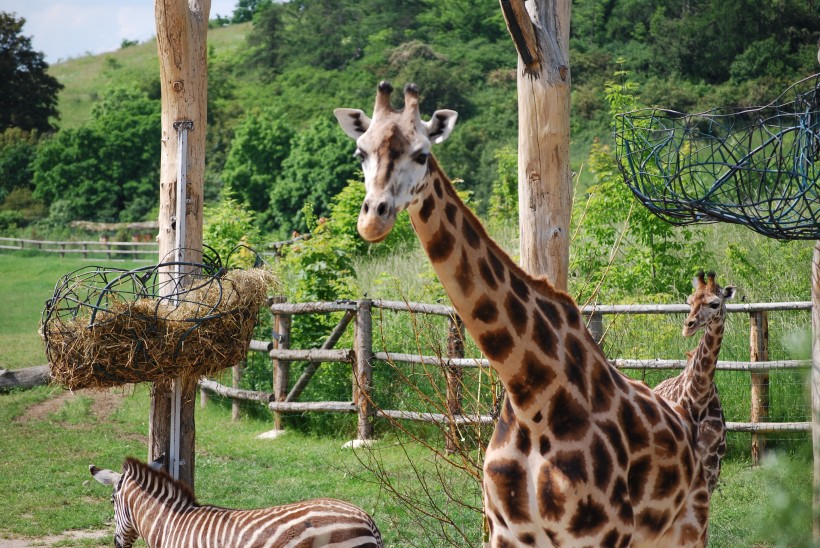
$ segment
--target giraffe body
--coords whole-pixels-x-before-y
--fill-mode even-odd
[[[417,235],[464,325],[499,375],[508,395],[484,459],[485,510],[490,522],[490,546],[701,546],[705,542],[709,497],[696,448],[696,433],[688,410],[657,395],[644,384],[632,381],[611,366],[585,327],[575,301],[547,281],[529,276],[490,238],[475,215],[463,203],[429,151],[431,144],[445,140],[457,116],[453,111],[436,111],[429,122],[422,122],[418,112],[418,92],[412,84],[405,88],[405,110],[393,110],[388,99],[392,88],[384,82],[379,87],[372,121],[360,110],[338,109],[334,113],[345,131],[357,141],[357,155],[361,156],[367,193],[358,222],[359,233],[368,241],[380,241],[387,236],[398,212],[406,208]]]
[[[687,363],[683,373],[660,383],[653,389],[656,393],[675,403],[688,407],[697,425],[697,450],[702,461],[710,494],[715,490],[719,478],[721,461],[726,452],[726,435],[725,420],[717,388],[714,382],[714,375],[722,343],[726,313],[725,303],[734,297],[736,291],[733,286],[721,287],[715,282],[715,274],[710,272],[705,278],[702,271],[693,281],[694,293],[686,300],[690,307],[690,313],[684,322],[683,336],[689,337],[703,327],[704,332],[696,349],[687,353]]]

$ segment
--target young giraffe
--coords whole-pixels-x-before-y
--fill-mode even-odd
[[[726,438],[725,421],[714,379],[715,369],[721,347],[726,316],[726,302],[734,297],[736,290],[732,285],[722,288],[715,282],[715,273],[711,272],[705,276],[702,270],[693,281],[694,292],[687,300],[691,312],[684,322],[683,337],[690,337],[701,328],[705,328],[696,350],[687,353],[687,365],[681,374],[660,383],[654,388],[655,392],[673,402],[688,408],[697,424],[697,449],[702,460],[710,494],[714,491],[719,477],[721,460],[726,453]]]
[[[464,325],[498,373],[509,395],[485,455],[483,496],[490,525],[490,546],[703,546],[705,541],[710,499],[695,446],[695,432],[688,410],[653,393],[645,384],[629,380],[609,364],[582,322],[580,311],[572,299],[546,281],[528,276],[488,235],[477,218],[458,197],[452,185],[430,152],[431,145],[443,142],[451,133],[458,113],[438,109],[426,123],[420,118],[417,86],[406,86],[404,110],[394,110],[390,104],[391,85],[383,81],[378,87],[372,121],[362,110],[338,109],[334,113],[347,134],[355,139],[365,178],[366,195],[358,221],[358,231],[365,240],[378,243],[389,234],[398,212],[407,209],[418,237]]]

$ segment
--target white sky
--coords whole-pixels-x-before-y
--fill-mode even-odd
[[[156,35],[153,0],[0,0],[0,11],[12,12],[26,20],[21,34],[31,38],[33,50],[44,53],[46,61],[50,64],[70,58],[82,56],[89,52],[96,54],[119,49],[123,39],[146,41]],[[211,0],[210,19],[218,15],[231,16],[238,0]]]

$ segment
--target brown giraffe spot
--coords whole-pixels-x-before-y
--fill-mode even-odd
[[[509,443],[512,432],[517,422],[510,403],[509,399],[505,397],[502,404],[502,410],[493,433],[491,441],[491,446],[500,447],[507,445]]]
[[[542,298],[538,297],[536,299],[536,303],[538,307],[543,313],[545,317],[549,322],[554,330],[559,330],[563,324],[563,320],[558,309],[555,304]]]
[[[503,538],[501,538],[497,540],[497,544],[498,548],[516,548],[514,544]]]
[[[631,523],[633,519],[633,511],[629,492],[626,481],[622,477],[618,477],[614,482],[612,492],[610,496],[610,505],[617,510],[619,518],[625,523]]]
[[[489,265],[485,259],[481,258],[477,262],[479,273],[481,277],[490,289],[498,289],[498,284]]]
[[[681,456],[680,461],[682,468],[682,477],[687,484],[688,480],[693,477],[693,471],[694,467],[693,458],[691,452],[684,450]]]
[[[507,329],[503,327],[492,331],[485,332],[479,336],[479,345],[484,353],[489,358],[494,361],[501,362],[508,357],[512,350],[514,342],[512,337]]]
[[[523,300],[527,300],[529,297],[529,289],[525,281],[520,278],[512,271],[510,271],[510,285],[514,292]]]
[[[439,199],[443,197],[442,188],[442,184],[440,178],[436,177],[438,178],[435,178],[433,184],[435,192]]]
[[[557,533],[549,529],[545,529],[545,532],[548,537],[552,543],[555,547],[559,547],[560,545],[558,542],[558,538]]]
[[[681,528],[680,539],[679,545],[692,545],[699,541],[701,534],[700,530],[696,527],[692,525],[687,524]]]
[[[584,483],[588,481],[588,476],[586,466],[586,461],[584,453],[580,451],[559,451],[552,460],[553,464],[566,476],[570,483],[575,484],[580,482]]]
[[[680,483],[680,473],[677,466],[663,466],[659,468],[654,487],[652,498],[657,499],[665,499],[671,497],[677,489]]]
[[[602,540],[601,547],[613,548],[617,548],[620,536],[617,529],[612,529],[606,534]]]
[[[498,310],[496,304],[486,295],[484,295],[478,299],[472,313],[472,318],[487,323],[494,323],[498,317]]]
[[[685,432],[679,423],[679,415],[670,407],[668,405],[665,401],[661,400],[661,409],[667,420],[666,423],[669,429],[678,441],[683,441],[685,437]]]
[[[579,501],[576,511],[569,524],[569,531],[576,536],[590,536],[600,531],[607,522],[607,516],[604,506],[593,500],[591,496],[587,496],[586,500]]]
[[[578,329],[581,327],[580,311],[575,303],[568,295],[559,293],[557,293],[555,299],[563,306],[568,325],[573,328]]]
[[[593,474],[595,485],[602,491],[606,491],[608,485],[611,479],[613,470],[613,461],[607,446],[599,436],[595,434],[590,449],[593,466]]]
[[[486,472],[491,482],[495,485],[496,496],[509,520],[517,523],[529,521],[530,517],[527,503],[529,499],[527,484],[527,473],[519,463],[509,458],[489,462],[486,467]]]
[[[505,272],[506,270],[502,261],[492,251],[488,251],[488,258],[491,265],[496,276],[502,284],[505,280]]]
[[[563,387],[559,387],[552,398],[548,416],[548,421],[553,434],[558,438],[564,440],[579,440],[585,436],[590,426],[589,414],[586,408],[582,405]]]
[[[505,301],[505,307],[508,318],[517,332],[522,333],[526,330],[528,319],[528,313],[524,304],[514,295],[510,292]]]
[[[708,523],[709,507],[708,503],[701,505],[694,505],[693,509],[695,516],[697,522],[703,524]]]
[[[455,242],[455,238],[444,226],[440,226],[437,232],[425,243],[425,247],[431,262],[435,263],[444,261],[450,256],[453,250]]]
[[[528,408],[533,402],[536,396],[549,386],[555,378],[555,373],[539,361],[536,355],[527,350],[524,355],[520,369],[517,374],[510,379],[509,388],[509,392],[515,403],[522,410]]]
[[[696,493],[695,494],[694,498],[695,502],[702,504],[708,504],[709,500],[709,496],[707,491],[703,490],[701,490]]]
[[[541,455],[545,455],[549,453],[551,449],[551,443],[549,438],[546,434],[542,434],[539,439],[539,450]]]
[[[455,228],[456,226],[456,220],[457,206],[449,201],[445,207],[445,213],[447,218],[451,225]]]
[[[461,257],[455,271],[455,279],[459,286],[464,296],[468,297],[472,291],[474,285],[472,272],[466,250],[462,249]]]
[[[555,333],[551,330],[546,321],[540,313],[533,314],[533,331],[532,338],[544,354],[553,358],[557,357],[557,339]]]
[[[596,413],[609,410],[611,405],[614,394],[614,386],[609,369],[605,366],[593,367],[591,373],[592,399],[592,411]]]
[[[656,402],[648,398],[639,398],[638,403],[644,417],[649,422],[650,426],[654,426],[659,423],[661,418],[656,406]]]
[[[531,452],[532,446],[532,442],[530,436],[530,430],[525,426],[519,423],[516,439],[516,446],[519,452],[526,456]]]
[[[626,467],[628,462],[628,456],[622,433],[616,424],[610,421],[599,423],[599,427],[606,437],[616,456],[620,468]]]
[[[586,350],[579,339],[572,334],[568,334],[565,338],[564,343],[566,353],[565,366],[565,371],[568,381],[575,385],[585,398],[587,394],[586,379]]]
[[[662,430],[654,434],[653,444],[655,448],[655,454],[662,459],[671,459],[677,456],[678,448],[678,444],[673,435],[669,430]]]
[[[462,224],[462,233],[469,246],[474,249],[478,249],[480,245],[480,238],[478,233],[471,223],[470,219],[464,217]]]
[[[680,506],[680,505],[683,501],[684,497],[684,493],[681,489],[675,497],[674,501],[674,505],[676,506]]]
[[[657,534],[664,530],[668,525],[670,518],[670,514],[668,510],[662,511],[657,511],[650,508],[643,511],[637,516],[636,521],[641,527],[649,529]]]
[[[628,534],[629,535],[625,535],[620,544],[619,548],[627,548],[631,545],[632,535]]]
[[[527,545],[535,545],[535,540],[534,536],[530,533],[523,533],[518,535],[518,539],[520,543]]]
[[[532,419],[535,424],[540,423],[543,418],[542,410],[538,410]]]
[[[631,500],[638,501],[642,499],[645,488],[651,468],[651,460],[649,456],[645,456],[633,462],[629,469],[627,480],[628,486],[629,496]]]
[[[628,402],[622,401],[619,414],[623,430],[626,434],[627,440],[631,451],[635,452],[648,446],[649,444],[649,434],[643,422],[634,409]]]
[[[432,214],[435,207],[435,200],[433,196],[429,195],[423,200],[422,205],[419,211],[419,217],[424,223],[428,222]]]
[[[537,482],[537,499],[541,516],[551,521],[557,521],[561,519],[565,511],[566,496],[561,490],[554,475],[555,470],[552,464],[548,463],[544,463],[539,470]]]

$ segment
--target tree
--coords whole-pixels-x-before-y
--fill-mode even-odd
[[[54,129],[48,119],[59,117],[57,106],[57,94],[64,86],[46,72],[48,65],[43,58],[43,54],[32,50],[30,38],[20,35],[26,20],[6,12],[0,12],[0,131],[10,127],[18,127],[25,130],[37,130],[45,133]]]

